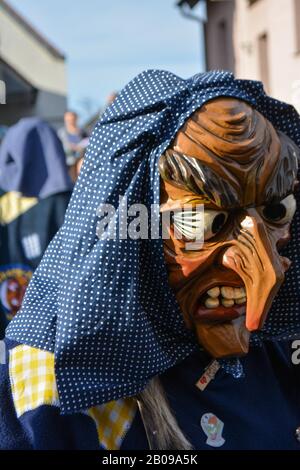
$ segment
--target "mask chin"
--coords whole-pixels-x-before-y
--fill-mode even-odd
[[[247,354],[249,350],[250,337],[250,333],[245,326],[245,317],[240,317],[230,321],[218,324],[209,322],[199,323],[195,323],[196,334],[199,342],[210,355],[216,359],[243,356]]]

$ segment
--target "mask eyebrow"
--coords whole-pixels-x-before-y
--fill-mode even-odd
[[[223,209],[228,209],[235,208],[240,206],[240,199],[236,190],[225,180],[217,174],[208,166],[201,163],[199,159],[182,154],[168,149],[160,158],[159,163],[159,168],[160,174],[163,180],[183,189],[188,190],[196,194],[208,199],[217,206]]]

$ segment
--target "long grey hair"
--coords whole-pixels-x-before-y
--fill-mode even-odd
[[[184,435],[179,426],[173,414],[161,383],[158,377],[155,377],[137,397],[138,405],[145,428],[150,449],[153,450],[191,450],[193,447]]]

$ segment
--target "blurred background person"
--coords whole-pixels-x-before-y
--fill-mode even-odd
[[[78,116],[76,112],[72,111],[66,111],[64,115],[64,126],[58,130],[58,135],[63,145],[66,157],[66,161],[69,168],[69,173],[73,181],[75,182],[78,176],[77,168],[77,164],[83,157],[89,141],[88,134],[84,130],[79,127],[78,122]]]
[[[112,91],[114,92],[111,92],[108,96],[106,100],[106,106],[105,108],[112,104],[115,100],[117,98],[118,94],[116,91]]]
[[[108,107],[114,102],[118,95],[118,92],[114,91],[112,91],[106,98],[106,100],[104,106],[90,117],[88,121],[85,124],[85,128],[87,131],[88,135],[91,135],[98,121],[101,119],[105,112]]]
[[[64,216],[70,197],[73,185],[68,173],[63,147],[54,130],[44,121],[38,118],[24,118],[8,130],[0,147],[0,338],[4,337],[4,330],[8,322],[17,312],[21,304],[27,285],[47,246],[63,222]]]

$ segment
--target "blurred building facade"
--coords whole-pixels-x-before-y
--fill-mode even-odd
[[[6,83],[6,104],[0,107],[0,125],[10,125],[18,121],[21,117],[35,115],[45,119],[56,128],[62,124],[63,114],[67,105],[67,85],[65,56],[45,38],[5,0],[0,0],[0,79]]]
[[[264,83],[266,91],[277,98],[291,103],[300,111],[300,0],[207,0],[207,22],[205,28],[207,69],[226,69],[234,72],[237,77],[260,80]]]

